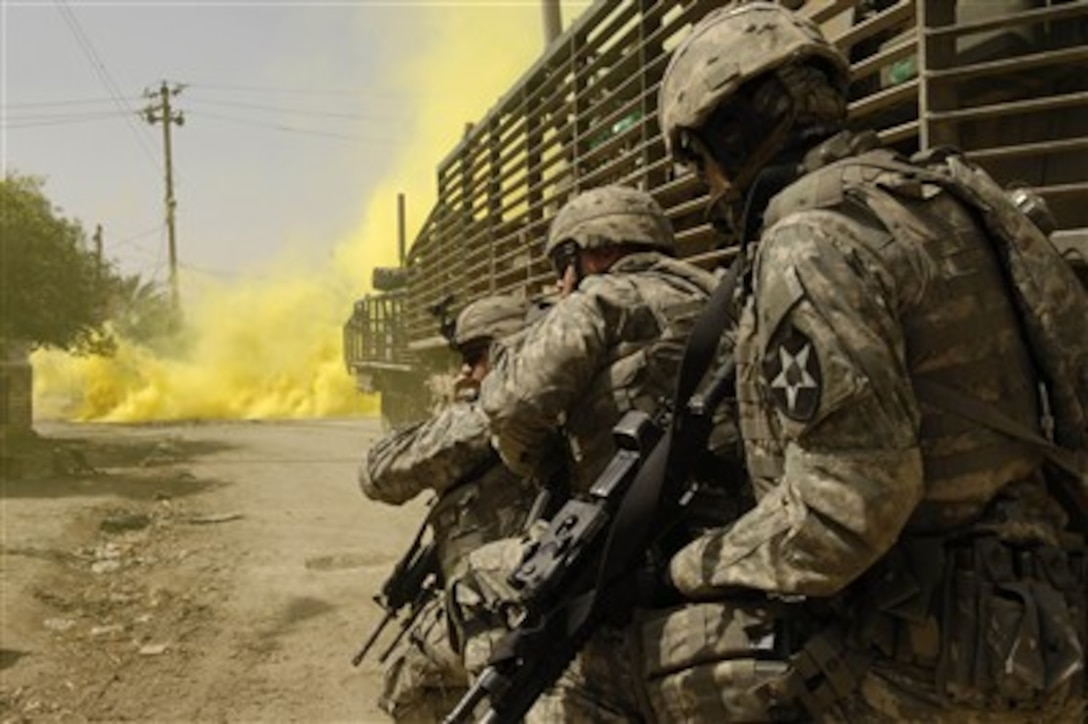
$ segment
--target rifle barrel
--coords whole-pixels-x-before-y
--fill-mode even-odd
[[[468,692],[462,697],[456,706],[443,720],[443,724],[464,724],[469,721],[476,708],[489,694],[489,688],[497,682],[500,675],[496,668],[488,665],[472,685]],[[489,709],[488,715],[494,714],[494,709]]]
[[[366,641],[351,660],[353,666],[358,667],[389,622],[394,616],[393,610],[388,610],[379,623],[370,634]]]

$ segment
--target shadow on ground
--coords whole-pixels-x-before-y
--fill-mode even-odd
[[[0,648],[0,670],[8,668],[18,662],[18,660],[29,654],[29,652],[9,649]]]
[[[6,441],[0,478],[0,498],[45,498],[106,495],[142,500],[180,497],[197,493],[222,484],[218,481],[198,479],[184,469],[184,465],[201,457],[234,448],[221,442],[183,440],[156,436],[141,438],[109,440],[97,435],[93,437],[47,437],[34,434]]]

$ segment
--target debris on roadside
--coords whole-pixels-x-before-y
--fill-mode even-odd
[[[82,477],[102,475],[106,474],[90,463],[82,449],[63,446],[57,446],[52,449],[51,463],[54,474],[61,476]]]
[[[109,516],[102,520],[99,526],[100,530],[107,533],[118,533],[128,531],[140,530],[149,526],[152,522],[151,516],[145,513],[138,513],[123,511]]]
[[[212,524],[226,522],[240,519],[244,517],[242,513],[238,512],[230,512],[232,513],[212,514],[200,516],[191,516],[180,519],[184,522],[192,524]]]
[[[98,638],[113,637],[124,632],[125,628],[122,624],[109,624],[107,625],[94,626],[89,631],[91,638]]]
[[[74,619],[56,617],[43,620],[43,626],[47,629],[56,632],[63,632],[68,630],[75,626],[76,622]]]

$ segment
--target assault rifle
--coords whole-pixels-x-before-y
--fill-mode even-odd
[[[480,722],[518,722],[543,690],[556,680],[598,624],[603,607],[595,602],[596,580],[609,526],[644,461],[661,439],[661,428],[646,414],[631,410],[612,430],[618,451],[591,488],[587,500],[569,499],[555,514],[542,538],[526,550],[521,563],[508,580],[519,593],[522,621],[500,642],[497,652],[473,686],[444,721],[448,724],[466,722],[485,697],[491,706]]]
[[[698,485],[688,477],[689,465],[706,443],[716,409],[733,387],[736,369],[732,361],[719,367],[701,392],[695,393],[713,358],[723,328],[732,318],[732,298],[744,262],[737,260],[720,283],[693,328],[681,366],[674,404],[657,419],[637,410],[627,412],[612,430],[617,452],[590,489],[586,499],[569,498],[552,518],[542,538],[528,547],[509,582],[519,593],[520,619],[499,643],[487,666],[443,722],[459,724],[473,720],[490,724],[513,724],[522,720],[539,696],[555,682],[604,620],[624,620],[636,603],[632,581],[653,546],[679,522]]]
[[[637,410],[627,412],[612,430],[617,452],[583,499],[569,499],[552,518],[542,538],[528,546],[519,565],[508,581],[519,593],[520,621],[503,639],[483,672],[445,720],[445,724],[469,722],[486,698],[488,706],[476,721],[498,724],[520,722],[537,698],[556,681],[603,620],[621,618],[633,608],[631,579],[651,545],[672,527],[695,492],[695,484],[686,480],[686,461],[681,461],[671,440],[677,425],[666,425]],[[692,397],[684,414],[693,425],[710,429],[708,418],[734,382],[731,364],[715,377],[707,394]]]
[[[433,539],[424,544],[424,538],[439,504],[438,500],[433,500],[429,512],[422,522],[409,548],[396,565],[378,594],[374,596],[374,601],[386,611],[384,615],[352,660],[352,665],[358,666],[373,646],[384,629],[392,620],[397,619],[404,608],[408,606],[408,613],[401,622],[397,635],[378,658],[379,663],[384,663],[407,633],[425,606],[432,598],[440,593],[442,584],[437,550]],[[462,486],[475,481],[500,462],[497,454],[491,452],[440,495],[448,495]]]
[[[358,666],[366,656],[388,624],[399,617],[403,609],[408,608],[408,613],[401,622],[399,632],[378,658],[379,663],[384,663],[410,629],[427,602],[438,593],[438,576],[439,572],[437,552],[433,541],[423,544],[423,538],[431,520],[429,516],[424,521],[405,555],[400,559],[378,593],[374,597],[374,601],[385,610],[383,617],[351,660],[354,667]]]

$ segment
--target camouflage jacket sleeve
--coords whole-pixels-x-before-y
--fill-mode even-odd
[[[494,443],[507,467],[518,474],[528,476],[541,472],[545,457],[554,452],[557,433],[567,414],[589,387],[594,376],[604,365],[609,343],[608,322],[599,296],[579,290],[562,300],[528,331],[516,353],[508,349],[500,349],[491,371],[482,381],[480,401],[489,419]],[[582,285],[600,283],[597,279],[589,278]]]
[[[482,464],[494,454],[489,442],[487,420],[476,402],[456,401],[432,419],[393,432],[380,440],[369,449],[359,472],[359,480],[363,493],[371,499],[398,505],[409,500],[425,489],[442,492]]]
[[[834,212],[812,211],[788,217],[764,235],[755,272],[755,297],[747,309],[739,343],[741,414],[748,460],[768,450],[781,462],[769,492],[730,528],[705,535],[681,550],[670,563],[670,575],[680,590],[695,598],[712,597],[734,587],[813,596],[833,595],[861,574],[894,543],[923,494],[923,471],[917,436],[920,415],[906,368],[903,332],[898,323],[897,305],[909,303],[878,256],[865,243],[866,234],[880,233],[857,225]]]

